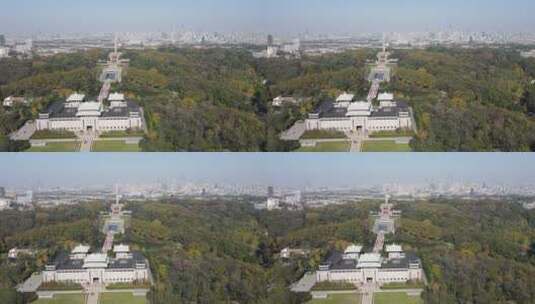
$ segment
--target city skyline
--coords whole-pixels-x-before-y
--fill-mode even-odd
[[[535,184],[535,175],[532,164],[535,157],[529,154],[449,154],[445,153],[433,154],[367,154],[357,158],[342,153],[334,158],[332,154],[313,155],[307,154],[233,154],[229,153],[217,154],[188,154],[124,155],[106,154],[10,155],[0,159],[0,185],[10,187],[20,187],[38,184],[42,186],[73,186],[122,183],[149,183],[164,179],[173,179],[190,182],[198,182],[273,185],[277,187],[327,187],[370,186],[391,183],[412,184],[446,180],[460,182],[472,182],[523,185]]]
[[[294,32],[337,33],[350,33],[404,31],[432,31],[451,27],[477,31],[525,32],[535,25],[535,20],[529,15],[535,8],[535,2],[524,0],[503,1],[499,0],[442,1],[436,0],[422,2],[416,0],[371,2],[342,0],[324,1],[320,0],[264,1],[228,0],[224,1],[208,0],[191,1],[187,0],[124,1],[106,2],[102,0],[88,1],[43,0],[23,0],[3,4],[3,8],[0,12],[0,31],[8,33],[66,32],[107,32],[152,30],[157,31],[169,31],[175,26],[209,31],[236,32],[248,31],[282,33]]]

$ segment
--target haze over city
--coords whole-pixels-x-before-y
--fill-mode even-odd
[[[535,24],[531,14],[535,7],[535,2],[526,0],[514,0],[510,1],[496,0],[445,1],[441,0],[424,1],[416,0],[355,1],[341,0],[324,1],[320,0],[279,0],[269,1],[229,0],[225,1],[209,0],[177,0],[132,1],[120,0],[111,2],[102,0],[88,1],[45,0],[22,0],[3,3],[0,12],[0,29],[5,33],[70,32],[92,32],[143,31],[147,30],[164,31],[170,30],[174,26],[206,31],[248,31],[282,33],[299,33],[307,31],[319,33],[339,33],[401,31],[434,31],[452,28],[474,31],[528,32]]]
[[[366,185],[379,185],[385,183],[425,183],[437,181],[462,182],[471,182],[524,185],[535,184],[535,174],[533,174],[533,156],[529,154],[417,154],[413,155],[395,154],[366,155],[356,158],[349,155],[338,155],[334,157],[330,154],[315,155],[299,154],[290,155],[282,154],[230,154],[214,154],[108,155],[104,158],[99,155],[73,154],[45,155],[14,155],[0,159],[1,176],[0,184],[11,187],[20,187],[34,183],[44,186],[76,186],[101,184],[154,182],[163,179],[174,179],[191,182],[233,183],[250,184],[271,184],[277,186],[300,187],[307,186],[328,187]]]

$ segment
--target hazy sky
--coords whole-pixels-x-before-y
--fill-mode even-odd
[[[23,32],[123,31],[158,30],[170,30],[173,25],[212,31],[247,31],[280,33],[285,32],[302,32],[308,29],[313,32],[346,32],[351,33],[368,32],[433,30],[450,26],[472,30],[525,31],[534,30],[535,20],[532,15],[535,10],[535,1],[531,0],[386,0],[380,1],[366,0],[143,0],[22,0],[12,1],[4,0],[0,6],[0,32],[12,33]]]
[[[458,154],[454,153],[426,154],[302,154],[254,153],[250,154],[216,153],[128,154],[5,154],[0,155],[0,185],[12,187],[43,185],[77,185],[90,184],[154,182],[165,179],[177,179],[181,181],[201,181],[221,183],[270,184],[277,186],[336,186],[377,185],[387,182],[416,183],[447,180],[452,181],[481,182],[515,184],[535,184],[535,154],[502,154],[498,153],[482,154]]]

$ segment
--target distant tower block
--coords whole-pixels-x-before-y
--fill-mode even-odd
[[[171,36],[171,44],[174,45],[176,44],[176,27],[174,24],[172,29]]]
[[[269,197],[273,197],[274,195],[274,190],[273,186],[269,186],[268,188],[267,195]]]
[[[274,39],[272,35],[270,35],[272,34],[268,35],[267,40],[267,45],[269,46],[273,46],[274,42]]]

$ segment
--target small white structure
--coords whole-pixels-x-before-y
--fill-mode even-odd
[[[289,247],[285,247],[287,248],[282,249],[280,253],[280,257],[284,259],[288,259],[292,257],[293,256],[305,256],[309,254],[309,251],[304,249],[292,249]]]
[[[10,200],[6,198],[0,198],[0,210],[4,210],[9,208],[10,206]]]
[[[85,95],[75,93],[68,97],[65,102],[58,101],[54,103],[45,111],[39,114],[36,124],[37,130],[65,130],[77,132],[82,131],[124,131],[130,129],[142,129],[143,126],[141,110],[139,106],[133,102],[125,100],[124,95],[117,93],[112,94],[107,98],[111,105],[107,106],[102,102],[94,101],[86,101]]]
[[[267,58],[274,58],[278,57],[279,47],[277,46],[268,46],[267,49]]]
[[[81,244],[77,246],[71,251],[71,259],[82,259],[86,257],[90,249],[90,246],[86,246]]]
[[[292,97],[288,97],[278,96],[279,97],[274,98],[272,102],[272,106],[276,107],[280,107],[284,105],[295,105],[299,103],[299,102],[296,98]]]
[[[113,251],[116,255],[117,258],[123,258],[128,259],[126,258],[131,258],[130,249],[128,245],[119,244],[121,245],[116,245],[114,246]]]
[[[344,94],[339,95],[337,99],[336,100],[337,103],[344,102],[351,102],[353,101],[355,97],[354,94],[350,94],[346,92],[342,93]]]
[[[26,255],[31,256],[35,254],[35,253],[33,250],[29,249],[22,249],[18,248],[14,247],[16,248],[11,248],[8,253],[8,258],[14,260],[12,259],[16,259],[20,256],[18,255]]]
[[[378,98],[380,108],[393,107],[397,106],[396,105],[396,103],[394,100],[394,94],[384,92],[386,93],[381,93],[379,94],[377,100]]]
[[[381,267],[382,258],[380,254],[372,253],[366,253],[362,255],[361,255],[359,259],[358,260],[357,268],[377,268]]]
[[[97,268],[95,269],[101,268],[105,268],[108,266],[109,260],[107,254],[95,253],[93,254],[88,254],[84,259],[83,268]]]
[[[21,104],[26,105],[29,103],[28,100],[23,97],[18,97],[10,96],[6,98],[5,98],[3,102],[3,106],[6,107],[12,107],[16,104]]]
[[[283,249],[282,249],[280,253],[280,257],[285,259],[289,259],[291,255],[290,254],[290,249],[291,248],[287,247]]]
[[[353,244],[349,246],[348,246],[344,252],[343,260],[344,259],[349,259],[358,260],[360,256],[360,255],[363,251],[363,247],[359,245],[355,245]]]
[[[70,103],[76,102],[80,103],[84,101],[85,99],[85,95],[83,94],[73,93],[65,100]]]
[[[272,197],[271,197],[267,199],[266,205],[266,209],[268,210],[272,210],[279,209],[280,207],[280,199]]]
[[[124,94],[118,93],[113,93],[109,96],[108,100],[110,103],[110,107],[114,108],[119,107],[127,107],[127,103]]]
[[[393,244],[389,245],[386,245],[385,248],[385,252],[387,253],[388,257],[388,259],[399,259],[404,258],[404,254],[401,245]]]
[[[9,57],[9,55],[10,49],[6,47],[0,47],[0,58],[5,58]]]

